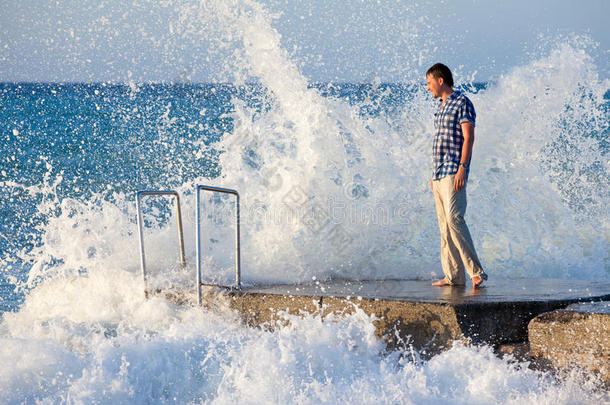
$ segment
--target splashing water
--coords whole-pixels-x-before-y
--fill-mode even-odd
[[[605,400],[604,393],[596,390],[597,381],[576,372],[566,375],[560,385],[549,375],[527,369],[526,365],[498,359],[489,348],[470,348],[459,345],[427,362],[421,362],[416,354],[408,350],[385,353],[382,344],[376,339],[372,319],[359,310],[350,315],[326,319],[285,315],[290,324],[270,332],[241,326],[235,314],[222,309],[210,313],[197,308],[178,307],[156,297],[146,301],[129,289],[140,283],[125,274],[115,273],[113,278],[101,277],[49,283],[29,300],[19,314],[6,314],[3,327],[2,358],[16,365],[12,368],[4,368],[0,376],[0,394],[6,402],[32,402],[37,400],[68,402],[175,402],[238,403],[251,401],[269,403],[308,403],[354,401],[360,403],[523,403],[592,403]],[[93,288],[98,292],[94,295],[88,292]]]
[[[354,105],[336,97],[323,97],[318,89],[310,87],[280,44],[280,37],[260,9],[221,8],[223,16],[229,15],[232,38],[244,46],[234,69],[258,78],[271,100],[267,109],[258,112],[236,103],[233,117],[237,127],[219,141],[225,152],[220,158],[221,176],[215,182],[237,188],[244,194],[247,207],[255,207],[247,233],[245,254],[253,274],[264,274],[274,280],[299,281],[308,279],[312,273],[349,278],[426,277],[438,271],[436,231],[427,185],[430,170],[428,160],[433,105],[418,83],[411,87],[406,106],[396,113],[366,114],[360,113],[370,100]],[[606,92],[609,83],[598,78],[592,59],[576,40],[558,46],[547,55],[500,78],[498,83],[471,95],[478,112],[477,139],[470,193],[470,214],[475,239],[479,239],[482,260],[492,276],[562,277],[606,280],[609,274],[608,243],[608,150],[601,142],[608,129]],[[405,89],[386,86],[370,90],[381,95]]]
[[[2,285],[18,289],[1,294],[7,303],[0,325],[1,357],[7,365],[0,374],[1,402],[241,402],[308,403],[352,401],[362,403],[601,403],[609,399],[593,376],[574,372],[561,378],[528,369],[526,364],[496,358],[490,348],[459,346],[424,362],[407,347],[388,354],[374,336],[372,320],[360,311],[324,322],[318,317],[290,318],[290,325],[267,331],[245,328],[231,311],[176,306],[157,297],[144,301],[139,267],[134,192],[146,188],[176,188],[182,195],[188,268],[176,266],[175,221],[166,203],[146,203],[146,241],[153,284],[193,286],[195,253],[193,185],[205,183],[238,189],[242,195],[243,271],[246,282],[296,282],[319,278],[427,278],[439,273],[437,226],[429,187],[433,102],[421,83],[311,84],[299,69],[298,61],[287,51],[267,9],[252,1],[178,3],[181,35],[216,41],[231,84],[109,86],[3,85],[1,116],[10,130],[0,152],[3,168],[0,189],[12,198],[0,206],[7,216],[2,228]],[[609,233],[608,80],[600,79],[584,39],[576,37],[553,46],[538,58],[503,75],[495,83],[464,85],[477,110],[476,140],[469,189],[468,219],[482,262],[491,277],[552,277],[597,280],[610,280]],[[206,227],[206,275],[225,282],[230,279],[231,230]],[[209,200],[206,205],[211,211],[223,201]],[[66,105],[80,110],[71,116]]]

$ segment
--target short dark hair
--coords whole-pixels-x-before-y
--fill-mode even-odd
[[[430,75],[436,78],[443,78],[445,83],[450,87],[453,87],[454,83],[451,71],[447,66],[441,63],[436,63],[427,70],[426,76]]]

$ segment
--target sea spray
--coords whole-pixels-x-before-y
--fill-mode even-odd
[[[246,219],[251,226],[244,230],[244,266],[253,268],[253,281],[301,281],[309,279],[314,267],[318,276],[347,278],[428,277],[438,272],[435,223],[427,189],[429,173],[429,143],[434,105],[429,95],[416,85],[398,123],[383,114],[362,114],[358,106],[341,99],[322,97],[318,89],[310,86],[281,45],[281,37],[270,23],[271,17],[255,3],[239,2],[232,7],[221,7],[215,12],[236,47],[239,56],[232,61],[231,70],[239,73],[236,82],[252,76],[265,88],[266,107],[262,110],[235,103],[233,131],[225,133],[220,142],[222,175],[213,182],[236,188],[243,194],[245,207],[256,207],[256,217]],[[494,275],[506,277],[547,276],[593,279],[608,278],[608,242],[607,203],[608,166],[603,164],[608,153],[590,133],[603,134],[607,129],[604,95],[609,83],[599,79],[591,58],[578,40],[556,45],[548,54],[501,77],[498,82],[471,95],[478,112],[477,138],[469,193],[474,234],[484,265]],[[569,153],[571,167],[588,167],[584,174],[567,167],[568,184],[577,184],[578,189],[563,186],[561,142],[580,145],[588,154]],[[572,120],[580,123],[576,132]]]
[[[134,193],[140,188],[176,188],[182,197],[188,267],[178,267],[176,233],[170,201],[146,201],[146,243],[153,286],[177,286],[192,295],[195,269],[195,183],[238,188],[242,196],[243,277],[245,282],[293,282],[329,278],[427,278],[439,273],[437,228],[429,187],[433,102],[421,82],[310,84],[274,27],[274,19],[259,2],[239,1],[224,3],[195,2],[180,9],[185,40],[220,41],[217,57],[226,57],[227,84],[36,85],[2,85],[2,96],[7,132],[1,151],[0,189],[10,198],[3,200],[2,257],[3,283],[20,285],[24,303],[11,305],[0,321],[1,357],[8,365],[0,374],[0,399],[4,402],[242,402],[264,400],[277,403],[351,402],[368,403],[608,403],[608,395],[593,376],[575,371],[563,377],[530,370],[527,363],[498,359],[489,347],[456,346],[424,363],[407,346],[389,354],[372,333],[373,319],[360,312],[333,319],[289,317],[290,323],[272,331],[245,327],[234,312],[175,305],[157,296],[145,301],[139,266]],[[514,68],[495,82],[463,86],[477,107],[476,143],[469,186],[469,220],[481,259],[491,277],[556,277],[597,280],[609,280],[608,235],[608,82],[599,78],[588,48],[578,38],[553,44],[530,62]],[[204,273],[214,281],[230,282],[231,228],[224,234],[205,237]],[[212,198],[206,202],[204,222],[230,224],[231,202]],[[224,204],[222,221],[212,214]]]
[[[436,105],[419,82],[406,85],[376,83],[351,86],[310,86],[280,42],[270,15],[255,2],[239,2],[235,8],[205,4],[207,14],[189,13],[190,22],[208,28],[210,17],[240,57],[227,60],[227,70],[236,72],[236,86],[214,86],[188,93],[182,85],[175,89],[188,101],[206,105],[191,116],[184,99],[172,100],[165,87],[140,87],[137,99],[116,99],[106,86],[94,92],[79,90],[96,105],[119,101],[120,114],[110,116],[132,126],[147,116],[156,123],[150,136],[147,129],[118,148],[135,148],[136,153],[115,153],[116,164],[104,164],[96,154],[94,170],[79,169],[75,181],[55,158],[42,184],[56,183],[62,197],[34,215],[45,217],[31,232],[38,241],[31,253],[5,253],[5,263],[15,258],[34,264],[31,280],[45,261],[54,272],[64,267],[74,271],[92,268],[92,260],[114,256],[113,250],[131,246],[114,265],[137,269],[133,192],[145,180],[157,188],[178,188],[183,195],[188,271],[194,272],[194,184],[208,183],[237,189],[242,195],[242,262],[245,282],[290,282],[310,280],[312,276],[360,279],[397,277],[428,278],[439,274],[437,228],[428,188],[432,114]],[[470,93],[478,112],[475,149],[469,187],[470,207],[467,213],[481,260],[492,276],[608,279],[607,147],[602,143],[607,132],[607,103],[604,98],[607,81],[599,79],[587,49],[576,40],[555,46],[537,60],[508,72],[497,81]],[[215,247],[202,259],[221,275],[214,279],[229,283],[233,239],[208,237],[203,244]],[[170,227],[159,233],[151,228],[146,240],[161,273],[177,255]],[[104,171],[118,173],[118,182],[102,180]],[[16,178],[2,187],[17,194]],[[159,103],[150,103],[155,91],[165,94]],[[244,76],[258,79],[258,84],[242,84]],[[124,166],[141,163],[131,176]],[[199,164],[205,164],[204,176],[196,176]],[[74,243],[80,231],[88,243]],[[193,30],[183,35],[205,35],[204,30]],[[25,140],[29,133],[22,130],[14,138]],[[163,210],[168,227],[176,223]],[[87,186],[87,171],[97,178]],[[564,164],[564,151],[570,160]]]

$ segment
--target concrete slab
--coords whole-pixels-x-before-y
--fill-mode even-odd
[[[429,281],[415,280],[351,281],[337,280],[296,285],[249,286],[239,290],[231,290],[220,294],[228,305],[241,313],[248,324],[270,327],[279,320],[278,311],[286,311],[292,314],[319,314],[326,316],[331,313],[350,313],[358,306],[366,313],[377,318],[375,322],[378,337],[385,340],[389,347],[410,343],[424,354],[434,354],[449,347],[453,341],[466,338],[476,343],[485,343],[495,345],[528,342],[527,327],[531,319],[542,313],[565,307],[575,302],[610,300],[610,283],[549,279],[496,279],[488,282],[484,288],[477,290],[467,287],[432,287]],[[205,301],[212,306],[219,294],[208,294]]]
[[[294,284],[263,286],[248,286],[241,289],[245,293],[253,293],[279,295],[333,297],[359,297],[371,299],[379,299],[399,301],[457,305],[470,303],[483,304],[521,302],[532,302],[581,301],[591,298],[598,298],[610,295],[610,282],[593,282],[577,280],[547,279],[494,279],[486,282],[484,288],[473,290],[470,286],[460,287],[432,287],[430,281],[418,280],[369,280],[361,281],[335,280],[305,284]]]

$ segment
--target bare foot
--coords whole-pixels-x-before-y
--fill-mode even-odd
[[[442,279],[433,283],[432,282],[432,286],[445,286],[450,285],[450,282],[445,278]]]
[[[472,276],[473,289],[477,289],[477,288],[481,287],[484,280],[482,277],[478,276],[474,276],[473,278]]]

